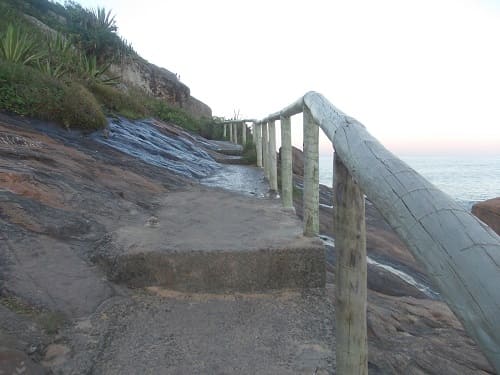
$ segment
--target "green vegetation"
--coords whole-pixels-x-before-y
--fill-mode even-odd
[[[50,335],[56,334],[66,324],[67,320],[66,316],[62,312],[44,310],[30,305],[16,297],[10,296],[0,297],[0,305],[2,305],[15,313],[35,321],[44,332]]]
[[[87,9],[72,1],[68,1],[63,5],[45,0],[0,0],[0,110],[59,123],[68,128],[76,128],[92,131],[106,126],[107,122],[105,115],[118,115],[133,119],[148,117],[156,117],[164,121],[172,122],[188,130],[199,133],[208,138],[222,138],[222,126],[216,126],[213,119],[200,120],[194,119],[181,109],[170,106],[162,100],[154,98],[137,88],[120,86],[120,78],[109,73],[110,64],[123,62],[127,59],[140,59],[129,43],[118,36],[116,21],[111,12],[103,8]]]
[[[255,145],[251,142],[247,142],[243,149],[242,156],[243,160],[248,164],[256,164],[257,160],[257,156],[256,149]]]
[[[43,52],[37,50],[36,45],[36,41],[30,38],[30,35],[19,27],[15,27],[13,24],[9,24],[6,30],[3,34],[0,40],[0,56],[3,60],[23,65],[33,61],[38,61],[43,56]]]
[[[0,108],[4,110],[18,114],[57,122],[65,126],[93,130],[106,126],[106,119],[99,104],[90,92],[83,86],[77,82],[64,83],[51,76],[43,74],[31,67],[0,60]]]

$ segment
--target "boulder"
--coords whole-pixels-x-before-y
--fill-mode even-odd
[[[495,198],[491,199],[485,201],[474,204],[472,208],[472,213],[491,228],[498,234],[500,235],[500,197]]]
[[[293,173],[294,175],[303,176],[304,174],[304,158],[303,151],[293,146],[292,147],[292,167]],[[281,161],[281,147],[279,150],[278,161]]]

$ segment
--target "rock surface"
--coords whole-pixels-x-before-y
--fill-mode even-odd
[[[164,197],[192,190],[199,180],[186,177],[189,166],[181,173],[166,162],[160,165],[153,163],[155,149],[149,141],[134,152],[126,153],[105,143],[101,133],[88,136],[62,130],[44,123],[0,116],[0,306],[0,353],[13,360],[0,362],[1,370],[11,371],[18,359],[33,367],[33,371],[52,371],[67,374],[121,374],[142,372],[163,373],[166,367],[173,373],[200,373],[325,374],[334,373],[334,295],[333,291],[334,247],[327,254],[330,260],[327,289],[305,291],[301,293],[285,291],[261,295],[253,294],[189,295],[157,290],[130,289],[109,280],[104,270],[91,261],[107,236],[137,223],[154,226]],[[377,276],[377,282],[371,282],[368,310],[370,374],[479,374],[494,372],[443,302],[426,298],[388,274]],[[425,283],[424,273],[372,207],[368,206],[369,252],[373,259],[399,268]],[[153,137],[169,136],[174,141],[191,144],[207,154],[219,147],[169,124],[149,123],[146,127]],[[332,212],[328,189],[322,188],[322,232],[330,234]],[[228,174],[226,188],[232,187]],[[183,152],[187,158],[190,153],[186,147]],[[188,223],[196,231],[196,222]]]
[[[127,86],[136,87],[155,97],[165,100],[169,104],[182,108],[193,117],[198,118],[212,118],[212,113],[211,108],[207,105],[199,100],[191,96],[189,87],[180,81],[179,76],[164,68],[161,68],[148,62],[140,57],[137,56],[124,60],[120,65],[114,64],[110,66],[110,73],[121,77],[122,82]]]
[[[472,213],[485,223],[491,228],[498,234],[500,235],[500,197],[495,198],[474,204],[472,208]]]

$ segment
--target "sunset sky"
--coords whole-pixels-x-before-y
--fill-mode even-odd
[[[285,1],[255,0],[250,1],[194,0],[171,1],[79,0],[86,7],[104,6],[116,15],[120,33],[146,60],[180,74],[182,81],[190,87],[192,95],[210,105],[215,115],[229,117],[238,109],[243,117],[260,118],[289,104],[309,90],[319,91],[344,112],[361,121],[375,137],[398,155],[451,153],[460,154],[500,154],[500,0],[421,0],[417,1],[385,0],[376,1],[336,0]],[[301,144],[299,119],[295,119],[294,143]],[[322,140],[322,152],[329,149],[328,143]]]

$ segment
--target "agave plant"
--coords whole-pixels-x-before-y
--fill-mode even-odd
[[[94,55],[89,58],[84,54],[82,54],[80,64],[82,73],[87,81],[92,82],[96,82],[107,85],[117,85],[120,81],[120,77],[118,76],[107,78],[106,73],[110,67],[110,63],[101,68],[98,66],[96,56]]]
[[[111,10],[107,11],[107,13],[105,8],[103,8],[97,7],[93,12],[93,14],[95,18],[96,26],[100,28],[108,31],[115,32],[117,31],[115,16],[112,16],[111,11]]]
[[[60,78],[64,76],[67,72],[63,64],[55,64],[48,59],[44,61],[38,60],[36,64],[36,68],[40,71],[49,76],[56,78]]]
[[[25,64],[36,61],[44,56],[44,52],[38,50],[36,42],[32,37],[18,26],[16,26],[9,24],[4,34],[0,38],[0,58],[14,63]]]
[[[47,44],[48,54],[52,56],[57,56],[64,59],[68,60],[75,55],[75,50],[70,40],[65,37],[62,34],[58,33],[54,36],[50,36],[47,40]]]

